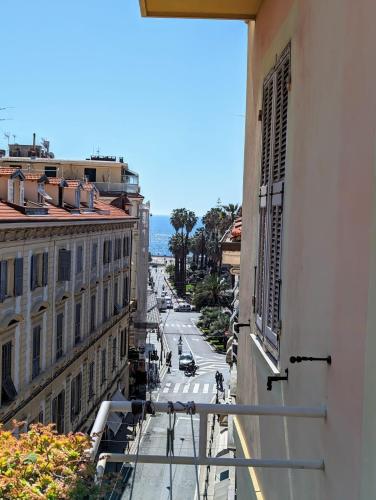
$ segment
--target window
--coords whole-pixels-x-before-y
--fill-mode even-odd
[[[95,294],[91,296],[90,305],[90,331],[93,332],[95,331],[96,325],[96,296]]]
[[[0,261],[0,302],[3,302],[7,297],[16,296],[21,296],[23,293],[23,258],[14,258]]]
[[[76,273],[78,274],[82,272],[83,268],[83,248],[82,246],[78,246],[77,248],[76,261]]]
[[[81,303],[76,303],[75,308],[75,345],[77,345],[81,340],[81,310],[82,308]]]
[[[48,177],[56,177],[57,175],[57,168],[53,166],[46,166],[45,169],[45,175]]]
[[[106,288],[104,288],[103,295],[103,322],[107,321],[108,317],[108,289]]]
[[[69,250],[63,249],[59,249],[58,260],[58,280],[59,282],[64,281],[68,281],[70,280],[71,268],[71,253]]]
[[[33,328],[32,343],[32,380],[39,375],[41,368],[41,326],[39,325]]]
[[[59,313],[57,316],[56,321],[56,360],[58,360],[63,354],[63,321],[64,317],[63,313]]]
[[[42,424],[44,423],[44,412],[42,408],[39,412],[38,417],[38,422]]]
[[[35,254],[31,256],[30,281],[30,289],[33,290],[39,287],[47,285],[48,279],[48,253],[43,253]]]
[[[8,260],[4,260],[0,262],[0,301],[2,302],[8,295]]]
[[[104,384],[106,380],[106,349],[104,348],[101,352],[101,384]]]
[[[93,360],[89,365],[88,388],[88,400],[90,401],[94,396],[94,382],[95,368],[95,364]]]
[[[130,255],[130,236],[125,236],[123,239],[123,257],[129,257]]]
[[[2,382],[1,403],[4,404],[10,402],[14,400],[17,394],[12,378],[12,340],[2,345]]]
[[[93,269],[97,268],[97,254],[98,246],[97,242],[94,242],[92,245],[91,263],[91,268]]]
[[[123,358],[126,356],[127,350],[127,331],[128,330],[125,329],[121,330],[121,336],[120,341],[121,339],[120,346],[120,357]]]
[[[82,386],[82,373],[80,372],[71,382],[71,421],[73,422],[79,415],[81,411]]]
[[[58,433],[64,433],[65,423],[65,390],[62,390],[57,397],[52,400],[52,420],[56,425],[56,429]]]
[[[112,258],[112,241],[110,240],[105,240],[103,246],[103,264],[107,264],[111,262]]]
[[[23,293],[23,258],[15,258],[14,261],[14,296],[21,296]],[[46,253],[47,257],[49,256]],[[47,270],[46,273],[47,275]]]
[[[278,360],[279,350],[279,337],[281,329],[280,312],[282,237],[283,198],[285,179],[287,140],[287,122],[288,100],[290,73],[290,47],[288,46],[282,54],[272,71],[264,81],[263,92],[262,137],[261,172],[260,176],[258,262],[256,273],[256,287],[255,310],[258,333],[262,339],[266,348],[274,358]]]
[[[125,275],[123,279],[123,306],[125,306],[128,304],[129,300],[129,288],[128,279],[128,275]]]
[[[122,242],[120,238],[116,238],[118,239],[115,239],[115,247],[114,256],[114,260],[118,260],[121,258],[122,250]]]
[[[115,281],[114,286],[114,315],[116,315],[120,313],[121,309],[120,305],[119,307],[118,296],[118,281]]]
[[[94,168],[85,168],[84,171],[84,175],[89,182],[96,182],[96,169]]]
[[[116,369],[117,365],[117,340],[115,336],[112,341],[112,369],[113,371]]]

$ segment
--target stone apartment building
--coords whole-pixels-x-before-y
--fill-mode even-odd
[[[240,271],[237,403],[275,408],[296,407],[325,411],[325,418],[242,416],[233,418],[237,457],[278,459],[279,467],[238,467],[236,471],[237,498],[241,500],[365,500],[376,498],[376,435],[374,421],[376,409],[374,360],[376,352],[376,251],[376,182],[375,170],[376,94],[374,90],[376,33],[374,27],[376,4],[370,0],[351,1],[299,0],[186,0],[140,0],[142,16],[242,20],[247,22],[248,63],[242,217],[242,238]],[[322,358],[297,362],[297,357]],[[306,460],[307,468],[303,469],[298,460]]]
[[[144,202],[144,197],[140,194],[139,175],[130,169],[122,157],[93,155],[85,160],[72,160],[55,158],[53,153],[49,149],[49,141],[43,141],[41,145],[36,145],[36,137],[33,133],[33,143],[29,145],[9,144],[9,156],[0,158],[0,167],[19,168],[26,172],[38,175],[44,175],[51,179],[62,176],[67,182],[80,181],[90,181],[95,187],[100,201],[123,210],[129,215],[135,219],[132,230],[131,256],[130,299],[132,301],[131,320],[129,331],[129,343],[132,350],[132,363],[135,369],[144,369],[144,364],[137,361],[139,347],[146,346],[147,310],[146,298],[147,288],[150,205]],[[76,203],[72,198],[71,203]]]
[[[1,397],[0,420],[7,425],[13,419],[28,422],[56,422],[58,431],[89,430],[101,401],[112,397],[119,391],[127,397],[129,371],[128,352],[131,300],[130,296],[131,280],[132,231],[138,220],[124,211],[100,200],[98,191],[93,183],[47,176],[2,166],[0,170],[0,303]]]

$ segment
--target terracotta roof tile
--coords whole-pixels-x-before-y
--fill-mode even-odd
[[[38,216],[32,215],[26,215],[10,206],[5,201],[0,201],[0,223],[11,222],[29,222],[59,221],[99,220],[128,219],[131,217],[122,210],[98,201],[94,201],[94,207],[98,210],[103,210],[103,213],[95,212],[86,212],[83,210],[78,214],[73,214],[63,208],[61,208],[51,204],[45,204],[48,208],[48,215],[42,215]]]

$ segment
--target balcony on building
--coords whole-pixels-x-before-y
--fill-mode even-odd
[[[147,17],[182,18],[213,19],[247,19],[255,19],[262,1],[263,0],[184,0],[140,0],[140,8],[142,16]]]
[[[140,190],[139,185],[139,175],[131,171],[127,171],[121,175],[121,182],[101,181],[95,181],[95,184],[101,196],[112,195],[119,195],[123,193],[139,193]]]

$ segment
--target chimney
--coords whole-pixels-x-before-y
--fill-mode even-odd
[[[33,133],[33,149],[35,149],[36,139],[36,133]]]

